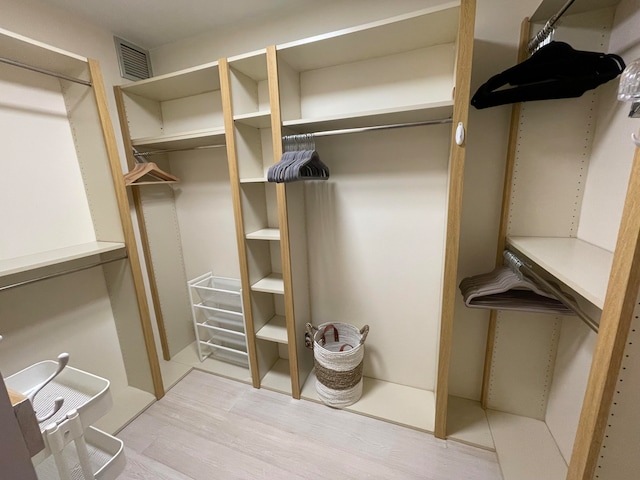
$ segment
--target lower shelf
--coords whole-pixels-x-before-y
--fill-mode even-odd
[[[112,389],[113,407],[109,412],[92,425],[110,434],[115,434],[121,430],[140,414],[156,401],[155,395],[139,389],[129,386],[121,390]]]
[[[292,394],[292,389],[289,365],[288,360],[280,358],[264,376],[261,381],[261,388],[265,388],[271,390],[290,395]]]
[[[173,356],[169,363],[179,365],[215,374],[227,378],[243,382],[251,385],[252,381],[250,371],[248,368],[217,360],[210,357],[201,362],[198,356],[197,346],[194,342]],[[163,381],[164,379],[164,371],[163,373]]]
[[[567,465],[546,424],[542,421],[524,417],[491,410],[486,410],[504,480],[565,480],[567,473]]]
[[[485,449],[495,451],[495,447],[485,410],[481,407],[480,402],[466,399],[461,397],[449,396],[448,403],[447,426],[447,438],[458,442]]]
[[[126,463],[123,442],[120,440],[90,426],[84,433],[84,437],[89,455],[90,461],[96,480],[115,480],[124,469]],[[71,474],[69,478],[83,478],[81,469],[73,442],[64,448],[61,455],[67,471]],[[59,476],[54,457],[50,457],[35,467],[39,480],[58,480]]]
[[[364,377],[363,394],[359,401],[344,410],[387,421],[393,423],[433,433],[435,417],[435,397],[433,392],[396,384],[368,377]],[[315,386],[316,378],[313,371],[305,383],[301,394],[302,398],[320,403]]]

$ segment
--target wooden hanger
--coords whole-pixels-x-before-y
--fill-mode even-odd
[[[146,162],[142,163],[137,163],[131,171],[124,175],[125,186],[138,185],[143,185],[163,183],[176,183],[180,181],[177,177],[168,173],[161,169],[153,162]],[[154,178],[154,181],[137,181],[139,180],[147,175]]]

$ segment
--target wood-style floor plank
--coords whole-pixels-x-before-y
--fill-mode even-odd
[[[428,434],[303,400],[296,400],[284,395],[197,371],[192,371],[161,399],[117,435],[125,442],[128,465],[118,480],[312,479],[342,478],[347,479],[502,480],[495,453],[460,444],[438,440]]]

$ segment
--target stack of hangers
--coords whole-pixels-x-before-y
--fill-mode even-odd
[[[463,279],[459,287],[464,298],[465,306],[476,308],[524,311],[568,315],[575,315],[574,311],[568,308],[550,293],[546,292],[534,283],[508,266],[502,266],[489,273],[481,274]]]
[[[269,168],[267,174],[267,178],[268,182],[285,183],[306,180],[325,180],[329,178],[329,169],[320,159],[318,154],[315,149],[315,144],[312,134],[284,136],[283,141],[284,152],[280,161]]]

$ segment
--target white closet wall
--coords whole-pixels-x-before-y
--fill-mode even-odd
[[[337,321],[360,325],[369,324],[371,328],[366,347],[365,376],[433,391],[435,380],[444,239],[449,141],[446,133],[451,126],[424,126],[396,131],[366,133],[317,140],[317,145],[321,158],[331,169],[331,181],[327,183],[310,183],[306,186],[310,290],[313,324]]]

